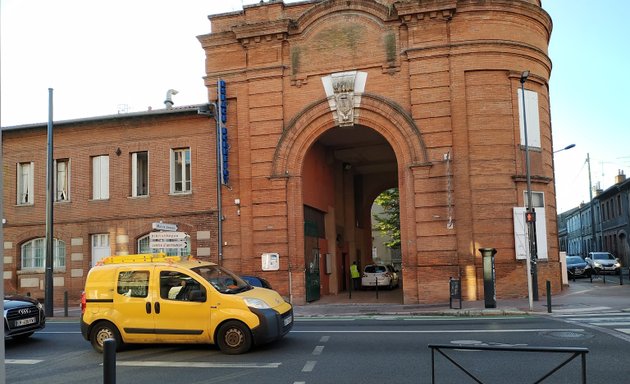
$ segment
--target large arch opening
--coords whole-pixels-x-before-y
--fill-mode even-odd
[[[354,260],[362,266],[372,262],[372,241],[371,210],[375,197],[388,188],[399,188],[401,208],[406,217],[401,219],[401,260],[408,259],[410,265],[415,265],[416,251],[412,246],[405,251],[405,244],[413,244],[415,215],[414,210],[414,181],[418,176],[412,169],[428,164],[426,150],[419,130],[411,118],[400,106],[378,96],[364,94],[353,127],[338,127],[326,99],[320,100],[305,108],[285,129],[275,152],[271,177],[286,180],[288,215],[291,293],[292,299],[297,303],[320,300],[322,294],[337,295],[350,290],[350,266]],[[411,292],[410,296],[412,301],[417,294]]]

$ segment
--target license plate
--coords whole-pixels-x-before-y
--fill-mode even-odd
[[[290,324],[291,324],[292,320],[293,320],[292,315],[290,315],[285,318],[284,317],[283,323],[284,321],[284,326],[286,326]]]
[[[17,320],[15,322],[15,326],[18,327],[36,323],[36,321],[37,321],[35,317],[31,317],[33,318],[29,318]]]

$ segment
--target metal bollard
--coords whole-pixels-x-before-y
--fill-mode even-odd
[[[103,372],[104,384],[116,384],[116,343],[115,339],[105,339],[103,345]]]
[[[548,279],[546,282],[547,304],[547,311],[548,313],[552,313],[551,294],[551,283]]]
[[[620,267],[619,274],[619,284],[622,285],[623,285],[623,268]]]
[[[64,291],[64,316],[67,317],[68,317],[68,292],[66,291]]]

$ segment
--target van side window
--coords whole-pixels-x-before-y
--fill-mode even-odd
[[[148,294],[149,271],[121,271],[118,276],[117,293],[129,297],[146,298]]]
[[[160,297],[167,300],[190,301],[205,302],[206,298],[206,289],[199,282],[187,275],[176,271],[160,271]]]

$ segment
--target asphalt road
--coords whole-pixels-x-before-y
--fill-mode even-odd
[[[589,383],[621,382],[630,377],[627,353],[630,345],[627,334],[615,330],[620,322],[629,321],[629,313],[613,312],[595,318],[582,313],[579,317],[526,316],[465,318],[461,317],[394,316],[375,316],[320,319],[297,319],[293,331],[280,342],[254,349],[248,354],[236,356],[223,355],[215,346],[166,345],[132,346],[117,354],[116,383],[144,384],[167,383],[270,383],[319,383],[431,383],[431,351],[428,344],[524,347],[587,347],[587,377]],[[6,343],[6,382],[17,384],[103,383],[103,355],[94,352],[88,342],[82,339],[77,323],[55,320],[47,324],[46,329],[35,334],[30,340]],[[568,355],[514,352],[464,351],[453,350],[447,353],[484,383],[532,383],[567,359]],[[470,383],[474,382],[438,353],[435,358],[436,383]],[[544,383],[580,383],[580,359],[574,359]]]

